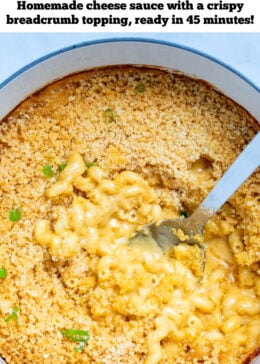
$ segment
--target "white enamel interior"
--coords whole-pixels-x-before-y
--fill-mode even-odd
[[[146,65],[164,67],[180,71],[188,75],[203,79],[216,87],[243,107],[258,120],[260,119],[260,96],[258,91],[244,79],[234,72],[215,61],[203,55],[173,45],[148,41],[126,40],[109,41],[87,44],[83,44],[46,57],[40,61],[30,65],[16,76],[7,82],[0,90],[0,118],[2,118],[27,97],[44,86],[67,75],[87,69],[100,66],[125,64]]]

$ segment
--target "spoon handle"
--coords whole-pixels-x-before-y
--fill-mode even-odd
[[[203,226],[207,221],[229,198],[238,188],[254,171],[260,164],[260,131],[256,135],[229,168],[194,213],[191,217],[191,220],[194,221],[199,220],[200,224]]]

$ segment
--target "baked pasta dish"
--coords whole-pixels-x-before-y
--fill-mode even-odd
[[[128,244],[135,232],[148,223],[181,216],[185,218],[192,213],[259,129],[257,122],[241,107],[204,82],[171,72],[148,68],[126,66],[96,69],[73,75],[49,85],[26,100],[0,122],[0,356],[9,364],[246,364],[259,353],[260,341],[260,236],[259,169],[255,172],[206,225],[204,233],[206,259],[199,246],[179,244],[167,255],[157,245]]]

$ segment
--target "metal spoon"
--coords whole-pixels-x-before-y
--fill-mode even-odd
[[[143,227],[134,236],[130,241],[130,245],[135,244],[157,244],[164,252],[168,252],[175,246],[181,243],[202,245],[203,241],[203,230],[206,223],[219,209],[239,187],[254,171],[260,164],[260,131],[256,135],[234,162],[200,205],[191,216],[187,218],[183,218],[164,220],[158,223],[152,223]]]

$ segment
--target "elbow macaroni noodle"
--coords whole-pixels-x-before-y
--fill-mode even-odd
[[[58,217],[53,230],[48,220],[37,221],[35,232],[37,241],[49,246],[53,255],[63,257],[71,257],[83,247],[89,251],[103,255],[112,251],[115,246],[126,243],[130,235],[136,230],[136,226],[142,226],[148,222],[147,216],[156,221],[161,214],[161,209],[158,203],[158,199],[155,193],[149,186],[138,174],[128,171],[121,172],[113,181],[105,178],[102,169],[96,166],[91,166],[88,170],[86,178],[82,176],[87,169],[81,156],[77,153],[72,153],[69,158],[67,166],[60,174],[59,180],[47,190],[47,197],[54,198],[63,194],[71,194],[74,198],[70,209],[61,207],[58,212]],[[73,193],[73,188],[88,196],[88,198]]]
[[[232,257],[231,251],[241,251],[242,242],[239,231],[231,224],[216,227],[211,221],[207,226],[205,236],[214,236],[206,241],[207,249],[206,269],[202,279],[198,279],[190,262],[193,258],[191,247],[180,245],[172,257],[165,256],[157,247],[130,246],[127,243],[132,234],[140,227],[150,222],[166,218],[156,193],[141,176],[136,173],[128,171],[121,172],[113,179],[107,179],[101,167],[91,166],[87,171],[83,158],[74,151],[70,156],[66,167],[60,174],[58,180],[45,192],[48,198],[59,201],[61,195],[73,196],[71,207],[59,206],[55,211],[52,220],[38,220],[35,226],[35,237],[37,242],[48,247],[52,256],[58,259],[73,259],[83,248],[89,255],[90,276],[68,276],[65,283],[82,292],[90,292],[90,309],[92,318],[98,320],[105,316],[137,319],[151,315],[154,321],[154,325],[147,337],[145,364],[170,363],[169,358],[178,358],[178,352],[183,351],[185,347],[194,352],[209,354],[213,347],[218,349],[220,353],[235,349],[242,356],[254,350],[260,342],[260,277],[247,267],[237,267]]]

